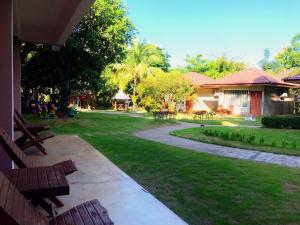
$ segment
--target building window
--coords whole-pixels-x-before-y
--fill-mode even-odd
[[[227,106],[234,105],[232,106],[239,107],[248,107],[248,90],[224,90],[224,105]]]

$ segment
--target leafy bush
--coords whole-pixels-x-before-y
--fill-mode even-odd
[[[300,116],[290,115],[285,115],[281,116],[277,116],[263,117],[262,119],[262,123],[265,127],[270,128],[287,128],[296,129],[300,129]]]

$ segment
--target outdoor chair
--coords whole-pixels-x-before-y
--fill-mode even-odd
[[[54,211],[52,205],[46,202],[44,199],[47,198],[59,207],[64,205],[57,201],[57,196],[66,195],[70,195],[70,189],[69,184],[66,178],[63,170],[60,165],[56,165],[51,167],[46,166],[46,167],[23,168],[7,170],[8,171],[3,171],[6,176],[15,187],[23,194],[25,198],[30,199],[34,205],[40,205],[47,212],[52,216]]]
[[[222,116],[225,114],[226,110],[226,108],[225,110],[223,105],[218,105],[217,110],[216,108],[216,113],[217,113]]]
[[[34,162],[30,160],[14,142],[8,134],[1,128],[0,129],[0,143],[7,154],[12,160],[16,165],[19,168],[34,168],[38,166],[34,164]],[[47,168],[54,168],[59,165],[62,169],[65,175],[68,175],[78,170],[72,160],[67,160],[55,164],[51,166],[47,166]],[[63,205],[62,201],[61,203],[57,198],[52,198],[51,201],[55,203],[58,207]]]
[[[234,110],[234,106],[232,105],[231,104],[227,110],[227,112],[230,116],[232,114]]]
[[[54,137],[54,134],[51,133],[46,135],[33,135],[24,125],[20,119],[16,116],[14,116],[14,120],[16,124],[16,125],[22,132],[24,137],[22,137],[16,140],[16,144],[23,150],[27,149],[28,147],[35,146],[45,155],[47,155],[46,149],[40,144],[43,143],[44,140]],[[24,143],[23,141],[25,138],[29,139]],[[23,140],[21,141],[19,140]]]
[[[39,124],[31,124],[26,121],[19,111],[15,109],[14,112],[14,114],[23,124],[30,132],[32,135],[36,135],[40,132],[42,131],[49,130],[50,128],[50,126]],[[17,126],[15,126],[15,131],[20,131],[20,128]]]
[[[27,168],[36,167],[36,166],[33,161],[32,161],[28,158],[26,154],[24,154],[22,150],[18,147],[7,133],[1,128],[0,129],[0,144],[1,144],[8,155],[14,162],[19,168]],[[58,165],[62,166],[63,169],[66,176],[67,175],[72,173],[78,170],[72,160],[67,160],[61,162],[54,165],[52,166]]]
[[[113,225],[112,221],[109,217],[107,210],[103,207],[97,199],[91,200],[74,207],[61,214],[50,219],[42,213],[39,209],[34,207],[30,204],[13,184],[9,180],[1,171],[0,174],[0,223],[4,225],[75,225],[73,224],[80,225],[86,224],[101,225]]]

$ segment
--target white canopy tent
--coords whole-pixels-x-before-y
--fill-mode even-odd
[[[130,100],[131,98],[121,90],[119,90],[113,98],[115,100]]]
[[[112,99],[114,100],[114,110],[118,110],[123,111],[123,110],[127,111],[128,109],[129,103],[131,99],[128,95],[123,92],[123,90],[119,90],[116,94]]]

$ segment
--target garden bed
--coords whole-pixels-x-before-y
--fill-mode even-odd
[[[175,131],[170,134],[198,141],[220,145],[240,148],[257,150],[262,151],[291,155],[295,155],[300,156],[300,130],[278,129],[259,128],[241,127],[207,126],[208,127],[197,128],[193,128]]]

